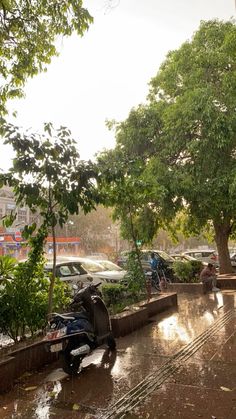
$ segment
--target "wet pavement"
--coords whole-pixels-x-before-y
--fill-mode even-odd
[[[75,377],[70,377],[61,370],[59,363],[52,364],[37,372],[27,374],[21,378],[10,393],[0,396],[0,418],[47,419],[99,418],[103,419],[124,417],[128,419],[145,418],[153,419],[158,418],[175,418],[188,419],[197,418],[236,419],[236,291],[225,291],[207,295],[178,295],[178,309],[167,311],[155,317],[143,328],[125,337],[117,339],[117,353],[110,353],[101,347],[83,361],[81,372]]]

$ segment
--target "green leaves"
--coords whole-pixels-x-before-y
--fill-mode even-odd
[[[236,56],[235,52],[236,26],[234,21],[224,22],[214,21],[202,22],[199,29],[193,36],[192,40],[183,44],[178,50],[169,52],[157,75],[150,82],[149,102],[132,109],[127,119],[120,123],[111,123],[110,127],[115,129],[117,143],[114,151],[99,155],[99,165],[101,173],[99,184],[103,198],[111,205],[115,206],[115,217],[122,219],[122,230],[125,237],[136,236],[140,239],[151,240],[155,231],[160,225],[170,226],[175,214],[184,209],[188,216],[190,222],[184,225],[193,233],[199,232],[204,226],[219,220],[224,228],[224,234],[232,234],[235,227],[236,199],[235,201],[236,139],[235,133],[236,125]],[[223,254],[227,254],[227,249],[217,249]],[[128,218],[132,213],[132,223]]]
[[[72,0],[62,0],[58,1],[52,0],[39,0],[35,2],[29,2],[21,1],[17,3],[3,0],[0,5],[0,25],[1,29],[0,38],[0,73],[3,83],[0,87],[0,115],[6,113],[6,104],[8,99],[16,97],[21,97],[23,94],[23,88],[27,78],[32,77],[42,71],[45,71],[53,56],[58,55],[55,43],[58,36],[69,36],[75,31],[80,36],[82,36],[93,20],[88,11],[82,7],[82,1]]]
[[[58,223],[62,228],[70,214],[78,214],[80,207],[86,212],[90,211],[98,200],[98,196],[95,190],[95,175],[94,164],[81,162],[73,139],[69,130],[63,126],[55,131],[51,123],[45,124],[43,135],[33,134],[22,134],[18,128],[5,123],[2,130],[5,143],[12,145],[16,155],[12,167],[9,172],[1,176],[1,182],[13,187],[17,206],[27,206],[33,213],[38,211],[41,221],[41,226],[37,231],[35,223],[24,228],[23,237],[30,240],[29,242],[32,247],[30,254],[30,262],[32,267],[43,254],[43,244],[50,230],[55,240],[55,228]],[[51,311],[51,306],[55,275],[51,282],[49,300],[49,311]],[[11,225],[16,214],[11,214],[5,222],[5,225]]]
[[[94,165],[89,163],[86,164],[80,161],[78,152],[69,130],[64,127],[54,130],[52,124],[45,124],[45,134],[41,136],[36,134],[23,135],[19,129],[10,124],[4,124],[4,139],[6,144],[11,144],[16,154],[16,157],[13,162],[13,166],[4,178],[5,183],[9,183],[9,178],[12,186],[14,186],[17,204],[26,205],[33,211],[37,208],[41,210],[41,215],[45,218],[47,226],[54,226],[59,222],[61,226],[66,222],[69,214],[79,213],[79,205],[89,211],[94,205],[94,198],[93,196],[95,185],[91,180],[95,174]]]

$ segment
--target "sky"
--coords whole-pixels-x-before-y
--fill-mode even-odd
[[[55,127],[66,126],[71,129],[74,138],[78,144],[78,149],[83,160],[92,159],[97,152],[114,147],[115,143],[114,133],[107,130],[105,123],[107,119],[123,120],[128,116],[130,109],[145,101],[148,91],[148,84],[151,78],[155,76],[168,51],[179,48],[184,41],[191,39],[192,35],[198,28],[201,20],[218,19],[227,20],[236,15],[235,0],[111,0],[114,7],[108,10],[106,5],[110,0],[84,0],[84,5],[94,18],[94,22],[82,38],[75,35],[69,38],[60,39],[57,43],[60,56],[53,59],[46,72],[28,80],[25,89],[25,98],[12,102],[9,109],[17,111],[17,118],[13,121],[17,125],[35,132],[42,130],[44,122],[52,122]],[[0,158],[0,168],[7,169],[11,162],[12,153],[8,147],[1,145]]]

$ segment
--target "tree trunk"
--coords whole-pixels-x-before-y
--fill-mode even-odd
[[[214,222],[215,235],[215,239],[217,247],[219,259],[220,271],[221,274],[228,273],[232,273],[233,271],[231,263],[229,254],[228,243],[230,232],[230,221],[225,221],[220,223],[218,222]]]
[[[143,272],[143,268],[142,265],[140,258],[140,251],[137,244],[137,238],[135,234],[134,229],[132,213],[131,209],[129,208],[130,223],[131,227],[131,234],[134,248],[138,259],[138,263],[140,270],[140,272]],[[144,277],[144,273],[143,273],[143,277]]]
[[[48,315],[50,318],[51,312],[52,314],[53,300],[53,296],[54,286],[56,274],[56,237],[55,226],[54,219],[51,225],[52,230],[53,246],[53,266],[52,273],[50,281],[49,293],[48,302]],[[52,218],[53,212],[52,198],[51,187],[51,183],[49,180],[49,187],[48,191],[49,195],[48,194],[49,199],[49,203],[48,204],[49,208],[49,212]]]
[[[48,312],[49,317],[52,312],[53,298],[53,293],[55,280],[56,274],[56,241],[55,228],[56,227],[52,226],[52,230],[53,246],[53,265],[52,274],[50,282],[49,292],[48,311]]]

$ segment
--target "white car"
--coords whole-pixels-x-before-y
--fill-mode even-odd
[[[98,278],[104,282],[118,283],[122,280],[123,280],[127,272],[128,271],[124,270],[117,265],[112,262],[108,260],[100,260],[95,262],[88,259],[84,259],[83,264],[93,277],[94,279],[98,277]]]
[[[56,266],[56,277],[59,277],[62,281],[66,282],[69,286],[77,285],[77,286],[81,287],[82,284],[87,285],[92,282],[93,278],[78,262],[71,261],[63,259],[57,259]],[[45,271],[48,272],[52,272],[53,268],[53,261],[49,260],[45,266]]]
[[[95,284],[100,282],[105,283],[119,283],[124,277],[127,272],[123,270],[116,265],[111,262],[104,260],[102,262],[98,261],[91,260],[87,258],[77,257],[64,257],[60,259],[61,263],[63,260],[63,265],[72,264],[80,275],[78,279],[78,273],[76,279],[82,282],[88,282],[88,279],[84,281],[82,275],[87,274],[87,278],[89,277],[91,281]],[[109,264],[109,269],[107,268]]]
[[[232,252],[234,253],[230,253],[230,259],[232,267],[236,268],[236,252]]]
[[[182,253],[184,254],[182,255],[187,255],[192,257],[203,262],[210,263],[211,263],[216,266],[218,266],[218,256],[215,250],[213,249],[191,249]]]

